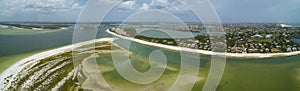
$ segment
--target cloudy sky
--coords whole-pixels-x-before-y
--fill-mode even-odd
[[[211,1],[220,17],[222,22],[300,22],[300,0],[211,0]],[[87,0],[0,0],[0,21],[25,21],[29,22],[40,21],[65,22],[72,22],[76,20],[81,11],[85,6]],[[184,21],[189,22],[193,22],[197,19],[190,10],[183,5],[179,3],[175,0],[125,0],[112,10],[107,16],[106,21],[120,21],[124,19],[130,15],[138,11],[145,11],[154,9],[158,9],[168,11],[177,16]]]

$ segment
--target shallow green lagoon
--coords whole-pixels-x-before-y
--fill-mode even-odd
[[[264,59],[246,59],[228,58],[227,61],[225,70],[220,84],[217,89],[217,91],[300,91],[300,56],[293,56],[291,57],[270,58]],[[126,89],[133,88],[139,89],[146,88],[150,88],[163,90],[169,88],[174,82],[178,75],[178,71],[172,71],[167,69],[162,77],[157,81],[151,84],[145,85],[141,85],[135,84],[126,80],[119,74],[115,71],[107,72],[103,74],[108,83],[116,88],[122,88]],[[136,43],[132,43],[129,49],[133,54],[131,55],[132,61],[131,62],[136,65],[135,69],[145,69],[139,71],[145,71],[149,65],[148,57],[151,51],[158,50],[162,50],[165,54],[168,60],[168,66],[176,69],[180,69],[180,55],[177,51],[166,50],[154,47],[147,46]],[[204,80],[197,81],[197,82],[194,86],[193,91],[197,91],[201,90],[207,77],[208,72],[210,67],[210,56],[200,55],[201,60],[199,61],[201,62],[199,74],[198,79],[204,78]],[[98,58],[99,64],[101,64],[101,61],[106,60],[105,63],[112,62],[109,56],[105,56],[105,58]],[[122,40],[118,42],[123,42],[126,40]],[[122,46],[122,43],[119,43],[119,46]],[[164,84],[164,86],[158,85],[159,84]]]
[[[250,59],[246,60],[242,59],[239,60],[235,59],[228,59],[228,61],[226,65],[226,67],[223,78],[219,87],[219,91],[299,91],[300,89],[300,81],[299,76],[300,78],[299,71],[300,65],[299,56],[294,56],[292,57],[275,58],[263,59]]]
[[[0,57],[0,73],[4,71],[6,69],[12,65],[16,63],[22,59],[28,57],[37,53],[42,52],[40,51],[37,51],[33,52],[25,53],[13,55],[8,56]]]

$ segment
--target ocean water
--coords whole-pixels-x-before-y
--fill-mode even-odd
[[[67,30],[63,30],[55,32],[39,34],[25,35],[0,35],[0,42],[1,40],[0,49],[0,57],[2,56],[6,56],[31,52],[42,50],[44,50],[58,47],[68,45],[72,43],[73,32],[73,28],[72,27]],[[105,32],[106,29],[104,28],[99,28],[97,34],[97,38],[110,37],[112,36]]]

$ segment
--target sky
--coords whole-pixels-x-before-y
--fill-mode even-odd
[[[217,12],[222,22],[300,22],[300,0],[210,0],[212,4]],[[0,21],[9,21],[32,22],[72,22],[76,21],[80,13],[85,7],[88,0],[0,0]],[[193,13],[193,12],[184,5],[175,0],[125,0],[110,11],[104,21],[121,21],[125,19],[129,16],[139,11],[144,11],[156,9],[162,10],[170,12],[181,19],[182,21],[189,22],[193,22],[198,21],[197,17]],[[112,0],[107,0],[108,2]]]

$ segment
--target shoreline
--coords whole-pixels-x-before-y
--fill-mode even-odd
[[[210,51],[205,50],[193,49],[182,47],[173,46],[167,45],[156,43],[149,42],[142,40],[134,38],[124,36],[120,35],[117,34],[112,32],[108,29],[105,31],[112,35],[117,37],[120,38],[128,40],[142,44],[156,47],[163,48],[171,50],[187,52],[196,53],[207,55],[224,56],[228,57],[229,58],[264,58],[281,57],[290,56],[299,55],[300,53],[300,51],[284,53],[222,53]]]
[[[54,49],[38,53],[27,57],[22,59],[16,63],[12,65],[8,68],[4,70],[4,71],[0,73],[0,88],[4,88],[1,86],[4,86],[4,78],[8,77],[8,76],[12,75],[12,76],[22,70],[25,66],[27,64],[38,61],[45,58],[60,54],[66,52],[71,51],[74,49],[72,48],[77,48],[82,46],[97,42],[108,41],[112,42],[115,39],[113,38],[99,38],[101,39],[96,39],[88,41],[77,43],[69,45]]]

